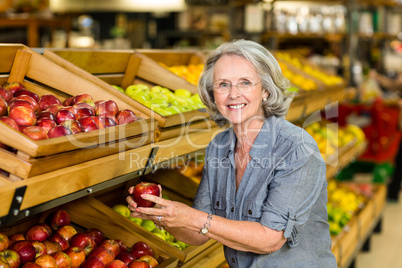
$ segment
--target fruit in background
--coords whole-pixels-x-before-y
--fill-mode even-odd
[[[45,244],[46,248],[46,253],[50,255],[54,253],[58,252],[62,250],[61,246],[58,242],[50,241],[47,240],[43,242]]]
[[[72,132],[66,127],[62,125],[56,125],[56,126],[49,130],[48,134],[49,138],[53,138],[57,137],[64,136],[72,134]]]
[[[15,93],[16,92],[21,89],[25,89],[25,88],[22,83],[18,82],[8,82],[4,84],[3,87],[4,88],[8,90],[14,95]]]
[[[92,257],[87,259],[82,263],[81,268],[105,268],[105,264],[100,260],[96,257],[94,256]]]
[[[31,241],[32,245],[34,246],[36,251],[36,255],[35,258],[37,258],[37,257],[48,253],[47,252],[46,246],[43,242],[37,241]]]
[[[27,108],[33,111],[33,107],[32,104],[25,100],[12,100],[9,105],[7,109],[9,114],[11,109],[13,109],[15,107],[22,106]]]
[[[86,103],[93,107],[95,107],[94,101],[92,96],[88,94],[84,93],[82,94],[76,95],[71,101],[70,105],[75,105],[79,103]]]
[[[63,108],[59,110],[56,115],[56,122],[59,124],[63,122],[63,121],[70,120],[75,120],[76,118],[74,114],[69,110],[64,108]]]
[[[111,115],[115,116],[119,111],[119,108],[116,102],[112,100],[105,100],[103,101],[97,101],[95,104],[95,111],[96,115],[100,115],[104,114]]]
[[[103,240],[98,246],[98,247],[102,247],[107,249],[111,251],[114,255],[114,257],[118,255],[120,252],[120,245],[116,240],[112,239],[105,239],[107,240]]]
[[[98,119],[97,121],[98,125],[102,125],[104,129],[105,128],[112,127],[117,125],[117,121],[115,117],[112,115],[103,114],[96,117]]]
[[[11,108],[8,115],[8,116],[13,119],[14,119],[16,123],[20,126],[22,125],[27,126],[32,126],[36,124],[36,116],[33,110],[26,107],[19,106]]]
[[[117,259],[122,261],[127,265],[132,262],[132,261],[136,259],[135,258],[131,253],[127,252],[120,252],[116,257],[115,259]]]
[[[39,122],[39,119],[46,118],[50,119],[54,121],[56,121],[56,117],[55,114],[54,114],[49,111],[38,111],[40,112],[36,113],[37,119]]]
[[[128,267],[123,261],[119,260],[114,260],[105,267],[107,268],[128,268]]]
[[[63,251],[69,247],[69,242],[59,233],[56,232],[52,234],[48,239],[50,241],[56,242],[60,244],[62,251]]]
[[[141,226],[141,225],[143,221],[141,218],[140,218],[129,216],[128,218],[132,221]]]
[[[0,256],[0,268],[10,268],[10,266],[7,260],[2,256]]]
[[[111,262],[115,259],[115,255],[112,251],[107,248],[103,247],[96,247],[88,256],[87,258],[95,257],[101,261],[105,266]]]
[[[35,259],[34,262],[39,265],[43,268],[57,268],[57,264],[55,260],[51,255],[45,254],[46,255],[42,255]]]
[[[29,228],[25,236],[27,241],[34,241],[34,240],[42,242],[48,238],[49,236],[49,234],[45,227],[44,227],[40,225],[33,225],[33,226]]]
[[[83,128],[79,121],[75,120],[66,120],[60,123],[61,126],[64,126],[69,129],[72,134],[80,133],[83,132]]]
[[[141,224],[142,227],[147,230],[151,232],[156,228],[155,223],[153,221],[149,220],[143,220]]]
[[[29,263],[25,263],[21,268],[42,268],[41,266],[33,262],[27,262]]]
[[[12,101],[21,100],[27,101],[27,102],[31,103],[32,106],[35,113],[39,111],[39,106],[37,101],[32,97],[28,95],[21,95],[19,96],[14,98]]]
[[[62,106],[62,104],[60,100],[55,96],[50,94],[45,94],[40,97],[38,104],[41,111],[46,110],[49,106],[57,104],[58,105]]]
[[[50,226],[46,223],[44,222],[40,222],[42,223],[37,223],[37,225],[40,225],[43,226],[48,232],[50,236],[53,232],[53,231]]]
[[[57,118],[56,119],[56,115],[61,108],[62,110],[63,106],[60,104],[51,104],[53,105],[49,105],[45,110],[42,111],[46,111],[51,113],[55,115],[55,122]]]
[[[57,268],[71,268],[72,266],[72,261],[70,257],[65,253],[61,251],[59,252],[57,252],[51,255],[55,260],[57,265]]]
[[[93,110],[90,109],[86,107],[78,107],[76,110],[76,111],[75,115],[77,120],[81,119],[82,118],[89,116],[91,116],[95,115],[93,111]]]
[[[10,102],[13,97],[13,94],[8,90],[2,87],[0,87],[0,96],[4,98],[7,101],[5,102]]]
[[[0,232],[0,251],[1,251],[5,249],[7,249],[10,244],[10,242],[8,236],[4,233]]]
[[[120,239],[114,239],[118,242],[119,246],[120,252],[126,252],[127,250],[127,245]]]
[[[116,85],[112,85],[112,87],[123,93],[125,93],[124,89],[121,87]]]
[[[138,259],[142,256],[147,255],[154,256],[154,252],[152,248],[145,242],[141,241],[137,241],[131,248],[130,253],[137,259]]]
[[[4,116],[7,115],[8,111],[8,104],[6,100],[4,98],[0,97],[0,116]]]
[[[94,249],[96,245],[94,240],[93,240],[89,234],[85,233],[78,233],[72,237],[70,244],[70,246],[74,247],[78,247],[84,250],[86,256],[88,256],[90,252]]]
[[[193,95],[192,94],[189,90],[185,89],[176,89],[174,92],[175,95],[179,97],[185,98],[189,98]]]
[[[94,118],[94,116],[87,116],[89,117],[80,118],[82,119],[78,120],[82,127],[84,132],[87,132],[99,129],[99,127]]]
[[[71,106],[71,102],[74,98],[74,96],[73,96],[66,98],[62,103],[63,106]]]
[[[67,242],[70,242],[73,236],[78,233],[75,227],[71,225],[65,225],[61,227],[56,231],[56,232],[60,234]]]
[[[79,268],[81,265],[85,260],[86,256],[84,250],[78,247],[71,247],[71,246],[65,250],[64,253],[66,253],[70,258],[72,262],[72,268]]]
[[[34,140],[40,140],[47,139],[49,138],[47,132],[43,127],[39,126],[28,126],[22,130],[22,133]]]
[[[18,131],[19,131],[18,125],[17,124],[14,119],[11,118],[7,116],[1,116],[0,119],[2,121],[5,123],[9,126],[13,128]]]
[[[105,241],[105,236],[103,232],[100,230],[96,228],[92,228],[84,231],[86,233],[93,239],[96,245],[99,245],[104,239]]]
[[[141,260],[135,260],[131,262],[128,266],[128,268],[148,268],[150,267],[148,262]]]
[[[60,227],[71,224],[71,219],[70,215],[67,211],[62,209],[58,209],[50,214],[48,218],[48,223],[52,230],[57,231]]]
[[[49,118],[45,117],[43,117],[39,119],[38,120],[36,124],[36,125],[43,128],[46,132],[47,133],[54,127],[58,124],[53,120]]]
[[[15,241],[17,241],[26,240],[24,234],[23,234],[19,232],[20,233],[15,233],[11,235],[8,237],[10,241],[10,244]]]
[[[116,204],[111,208],[115,211],[125,217],[129,217],[131,212],[126,205],[120,204]]]
[[[149,255],[144,255],[139,258],[139,260],[141,260],[146,261],[149,265],[150,268],[152,268],[156,267],[159,263],[158,262],[153,256]]]
[[[0,256],[4,257],[5,259],[8,263],[10,267],[11,268],[18,268],[20,265],[20,258],[19,254],[15,251],[10,249],[8,249],[0,251]]]
[[[95,111],[94,107],[87,103],[79,103],[72,105],[77,109],[82,108],[86,108],[92,111],[93,115],[95,115]]]
[[[16,241],[9,246],[9,249],[16,251],[19,255],[21,264],[25,264],[25,263],[34,261],[36,255],[36,251],[33,245],[29,241],[25,240],[20,240],[22,241]]]
[[[116,119],[118,124],[119,125],[125,124],[137,121],[138,119],[135,113],[132,111],[128,109],[122,109],[124,110],[120,110],[116,115]]]
[[[158,197],[160,196],[160,190],[157,184],[148,182],[141,182],[134,186],[134,187],[132,195],[134,200],[138,207],[152,207],[156,204],[150,201],[149,201],[142,198],[141,195],[146,194],[154,195]]]

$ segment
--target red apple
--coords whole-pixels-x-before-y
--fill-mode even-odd
[[[28,126],[22,130],[22,133],[34,140],[40,140],[47,139],[49,138],[47,132],[43,127],[39,126]]]
[[[63,126],[67,127],[71,132],[73,134],[79,133],[83,132],[83,128],[79,121],[75,120],[66,120],[62,122],[61,121],[60,125]]]
[[[66,253],[70,258],[72,262],[72,268],[79,268],[81,265],[85,260],[86,256],[84,250],[78,247],[71,247],[71,246],[65,250],[64,253]]]
[[[76,109],[76,113],[75,113],[77,120],[78,120],[85,117],[90,116],[94,116],[94,114],[92,110],[88,108],[84,107],[80,107]]]
[[[56,231],[56,232],[60,234],[63,238],[69,242],[70,242],[73,236],[78,233],[75,227],[71,225],[65,225],[61,227]]]
[[[95,107],[94,101],[91,95],[84,93],[82,94],[76,95],[71,101],[70,105],[74,105],[80,103],[86,103],[92,106],[93,107]]]
[[[41,110],[44,111],[49,112],[55,115],[56,117],[57,112],[64,107],[60,104],[51,104],[53,105],[49,105],[45,110]],[[56,122],[56,119],[55,120]]]
[[[72,106],[76,107],[77,109],[82,108],[87,108],[92,111],[93,115],[95,115],[95,111],[94,107],[87,103],[78,103]]]
[[[42,226],[48,231],[49,235],[52,235],[53,230],[51,228],[47,223],[41,222],[42,223],[37,223],[37,225],[41,225]]]
[[[0,95],[0,116],[6,116],[8,113],[8,104],[6,100],[2,97]]]
[[[52,234],[48,239],[50,241],[56,242],[60,244],[61,246],[62,251],[63,251],[69,247],[69,244],[67,240],[59,233],[56,232]]]
[[[88,116],[90,117],[85,117],[80,119],[79,121],[83,128],[84,132],[87,132],[92,131],[98,129],[99,129],[99,127],[95,121],[94,118],[94,116]]]
[[[97,245],[99,245],[104,239],[105,241],[105,236],[103,232],[100,230],[96,228],[92,228],[84,231],[86,233],[93,239],[96,244]]]
[[[117,256],[120,252],[120,245],[116,240],[112,239],[107,239],[103,241],[97,246],[99,247],[103,247],[108,249],[114,253],[114,256]]]
[[[51,105],[55,104],[62,105],[61,101],[55,96],[50,94],[46,94],[41,96],[38,103],[39,105],[40,110],[44,110],[48,108]]]
[[[21,100],[28,101],[30,103],[31,103],[35,113],[38,111],[39,111],[39,107],[38,103],[33,97],[26,95],[21,95],[17,97],[15,97],[12,101],[12,102],[17,100]]]
[[[29,228],[25,236],[27,241],[32,241],[36,240],[41,242],[45,240],[49,237],[49,234],[45,227],[40,225],[33,225],[33,226]]]
[[[26,239],[23,233],[17,232],[19,233],[15,233],[11,235],[8,237],[11,243],[12,240],[13,241],[17,241],[26,240]]]
[[[132,111],[128,109],[123,109],[125,110],[121,110],[117,113],[116,118],[118,125],[126,124],[129,123],[137,121],[138,119],[135,113]]]
[[[47,249],[45,244],[43,243],[45,242],[35,241],[31,241],[31,243],[34,247],[36,251],[36,253],[35,258],[36,258],[42,255],[47,254]]]
[[[53,241],[49,241],[47,240],[43,242],[45,244],[46,248],[46,253],[50,255],[57,252],[62,251],[61,245],[57,242]]]
[[[36,102],[37,104],[39,101],[40,97],[35,93],[27,89],[21,89],[17,90],[14,94],[14,97],[17,97],[23,95],[27,95],[33,98]]]
[[[4,98],[7,102],[10,102],[13,97],[13,94],[8,90],[2,87],[0,87],[0,96]]]
[[[51,255],[55,260],[58,268],[71,268],[72,266],[72,262],[71,258],[64,252],[60,251]]]
[[[54,114],[49,111],[39,111],[36,115],[39,122],[39,119],[44,118],[50,119],[54,121],[56,121],[56,117],[55,114]]]
[[[74,114],[70,111],[64,108],[63,108],[59,110],[56,115],[56,122],[59,124],[66,120],[74,120],[76,119]]]
[[[21,125],[32,126],[36,124],[36,116],[33,110],[30,109],[25,107],[19,106],[15,107],[13,107],[9,112],[9,117],[15,120],[15,121],[19,126]]]
[[[53,138],[57,137],[64,136],[72,134],[72,132],[66,127],[62,125],[56,125],[56,126],[49,130],[48,134],[49,138]]]
[[[116,118],[114,116],[108,115],[103,114],[103,115],[98,116],[99,120],[100,121],[101,121],[104,126],[104,128],[113,127],[111,126],[116,126],[117,124]]]
[[[90,252],[94,249],[96,245],[94,240],[86,233],[78,233],[72,237],[70,244],[70,246],[77,247],[78,247],[84,250],[86,256],[88,256]]]
[[[99,129],[104,129],[105,127],[104,122],[100,120],[101,119],[97,116],[92,116],[92,117]]]
[[[7,260],[2,256],[0,256],[0,268],[10,268],[10,266]]]
[[[119,244],[120,248],[120,252],[126,252],[127,250],[127,245],[120,239],[115,239]]]
[[[106,266],[106,268],[128,268],[128,267],[123,261],[119,260],[115,260],[113,261]]]
[[[46,254],[38,257],[34,260],[35,263],[40,265],[43,268],[57,268],[57,264],[55,260],[51,255]]]
[[[75,116],[77,112],[77,108],[73,106],[69,105],[70,106],[63,106],[62,110],[63,109],[64,109],[68,110],[74,114]]]
[[[36,254],[36,252],[35,248],[32,244],[32,243],[26,240],[22,240],[20,241],[16,241],[9,246],[9,249],[16,251],[19,255],[20,256],[21,264],[25,264],[26,262],[30,262],[34,261]]]
[[[132,261],[136,259],[135,258],[131,253],[127,252],[120,252],[116,257],[115,259],[117,259],[122,261],[127,265],[132,262]]]
[[[146,261],[149,265],[150,268],[154,268],[155,267],[159,264],[157,260],[152,256],[148,255],[144,255],[139,258],[139,260],[141,260]]]
[[[9,82],[5,84],[4,83],[3,88],[4,88],[8,90],[14,95],[16,91],[20,90],[18,89],[23,89],[25,88],[22,83],[18,82]]]
[[[141,241],[137,241],[131,248],[130,253],[137,259],[144,255],[149,255],[154,256],[154,252],[152,248],[145,242]]]
[[[101,247],[96,247],[88,256],[88,258],[95,257],[99,259],[104,265],[106,265],[113,261],[115,259],[115,255],[112,251],[107,248]]]
[[[15,251],[10,249],[5,249],[7,250],[0,251],[0,256],[4,257],[7,261],[10,267],[11,268],[18,268],[20,265],[20,258],[19,254]]]
[[[0,232],[0,251],[6,249],[7,249],[10,244],[10,242],[8,236],[4,233]]]
[[[21,268],[42,268],[41,266],[33,262],[27,262],[29,263],[25,263]]]
[[[81,268],[105,268],[105,264],[100,260],[96,257],[94,256],[87,259],[82,263]]]
[[[112,100],[108,100],[104,101],[99,101],[95,103],[95,111],[96,115],[100,115],[105,114],[115,116],[119,112],[119,108],[116,102]]]
[[[3,117],[0,117],[1,122],[2,121],[11,127],[18,131],[19,131],[18,125],[17,124],[14,119],[11,118],[6,116],[1,116]]]
[[[150,267],[148,262],[141,260],[135,260],[131,262],[128,266],[128,268],[148,268]]]
[[[71,106],[71,100],[75,97],[73,96],[68,98],[67,98],[63,101],[62,105],[65,106]]]
[[[134,186],[134,187],[132,195],[134,200],[136,203],[138,207],[152,207],[156,204],[155,203],[145,200],[140,196],[143,194],[147,194],[154,195],[159,197],[160,195],[160,190],[157,184],[148,182],[141,182]]]
[[[38,120],[36,125],[42,127],[46,132],[47,133],[54,127],[58,124],[53,120],[49,118],[45,117],[43,117],[39,119]]]
[[[70,215],[67,211],[62,209],[58,209],[50,214],[48,217],[48,223],[51,228],[55,231],[59,229],[60,227],[71,224],[71,219]]]
[[[34,108],[31,103],[25,100],[15,100],[13,99],[10,103],[8,107],[8,113],[15,107],[22,106],[27,108],[33,111],[34,109]]]

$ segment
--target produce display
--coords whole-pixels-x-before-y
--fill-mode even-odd
[[[155,256],[154,251],[145,241],[138,241],[129,247],[121,240],[106,237],[101,230],[94,228],[81,231],[72,224],[68,211],[62,210],[58,210],[49,215],[45,222],[32,225],[24,232],[13,233],[13,234],[0,233],[0,267],[9,268],[27,267],[52,268],[56,267],[63,268],[146,268],[157,267],[159,263]]]
[[[114,84],[113,87],[122,92],[133,99],[149,108],[154,111],[164,116],[185,112],[196,110],[203,108],[205,108],[205,106],[202,102],[198,94],[192,94],[189,90],[185,89],[178,89],[173,92],[165,87],[159,86],[155,86],[151,87],[151,88],[144,84],[134,84],[136,85],[131,85],[124,89]]]
[[[299,88],[306,91],[309,91],[318,89],[318,86],[315,81],[314,81],[294,72],[289,69],[285,63],[278,61],[279,65],[282,71],[284,76],[290,81],[292,85],[288,90],[292,92],[299,92]]]
[[[199,77],[205,65],[201,63],[199,64],[180,65],[176,65],[168,66],[161,62],[159,62],[160,65],[169,70],[175,74],[183,78],[187,81],[197,86]]]
[[[51,94],[46,94],[41,96],[27,89],[20,82],[14,82],[10,83],[5,83],[0,89],[0,120],[34,140],[40,140],[57,137],[111,127],[136,121],[139,119],[135,113],[128,109],[120,110],[116,102],[112,100],[99,100],[95,101],[91,95],[85,93],[70,97],[66,99],[62,102],[59,98]]]

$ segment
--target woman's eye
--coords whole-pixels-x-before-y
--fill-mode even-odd
[[[250,81],[244,81],[239,84],[242,86],[248,86],[252,84]]]
[[[218,85],[222,88],[226,88],[230,86],[230,84],[228,83],[223,82]]]

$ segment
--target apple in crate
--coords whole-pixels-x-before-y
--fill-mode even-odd
[[[40,112],[36,113],[37,119],[39,122],[39,119],[46,118],[50,119],[54,121],[56,121],[56,117],[55,114],[54,114],[49,111],[38,111]]]
[[[115,255],[112,251],[107,248],[102,247],[98,246],[100,247],[97,247],[89,254],[87,258],[90,259],[90,258],[95,257],[101,261],[105,266],[111,262],[115,259]]]
[[[0,251],[0,256],[4,257],[4,258],[8,263],[10,268],[18,268],[20,265],[20,257],[18,253],[15,250],[8,249]]]
[[[118,260],[115,260],[110,263],[105,267],[107,268],[128,268],[127,263],[126,265],[123,261],[116,259]]]
[[[72,96],[70,97],[65,99],[62,103],[63,106],[71,106],[72,105],[71,102],[74,98],[74,96]]]
[[[71,268],[72,266],[72,262],[71,258],[64,252],[60,251],[50,255],[55,259],[57,266],[57,268]]]
[[[62,209],[58,209],[50,214],[48,217],[48,223],[51,228],[55,231],[59,229],[60,227],[71,224],[71,219],[70,215],[67,211]]]
[[[57,264],[55,260],[51,255],[45,254],[46,255],[42,255],[35,259],[34,262],[39,265],[43,268],[57,268]]]
[[[87,132],[99,129],[99,127],[94,118],[96,118],[93,116],[88,116],[90,117],[85,117],[78,120],[82,126],[85,133],[86,132]]]
[[[26,240],[19,240],[21,241],[16,241],[9,246],[9,249],[16,251],[19,254],[20,258],[21,264],[25,264],[25,263],[34,261],[36,255],[36,251],[32,243]]]
[[[17,97],[15,97],[12,101],[12,102],[18,100],[23,100],[28,102],[31,103],[31,104],[33,108],[35,113],[39,111],[39,107],[38,103],[33,97],[26,95],[21,95]]]
[[[65,250],[64,253],[66,253],[70,258],[72,262],[72,268],[79,268],[84,261],[85,261],[86,257],[84,250],[78,247],[71,247],[71,246]]]
[[[0,95],[0,116],[6,116],[8,113],[8,104],[6,100],[2,97]]]
[[[20,126],[22,125],[27,126],[32,126],[36,124],[36,116],[33,110],[29,108],[21,106],[17,106],[10,109],[8,116],[13,119],[14,119],[16,123]]]
[[[116,259],[123,261],[126,265],[130,265],[128,264],[131,263],[134,259],[135,261],[135,258],[131,253],[127,252],[120,252],[116,257]]]
[[[84,250],[86,256],[88,256],[91,251],[96,247],[95,241],[86,233],[78,233],[72,237],[70,244],[70,246],[74,247],[78,247]]]
[[[120,252],[126,252],[127,250],[127,246],[124,242],[123,240],[119,239],[115,239],[119,244],[120,248]]]
[[[105,114],[115,116],[119,112],[119,108],[116,102],[112,100],[105,100],[101,101],[97,101],[95,104],[95,111],[96,115],[101,115]]]
[[[75,120],[76,118],[74,114],[70,110],[63,108],[59,110],[56,115],[56,122],[59,124],[63,122],[63,121],[70,120]]]
[[[45,244],[46,248],[46,253],[51,255],[52,254],[56,252],[62,251],[61,250],[61,245],[59,243],[52,241],[47,240],[43,242]]]
[[[16,91],[18,91],[20,89],[25,89],[25,88],[22,83],[18,82],[8,82],[4,84],[3,87],[4,88],[8,90],[14,95]]]
[[[142,241],[137,241],[131,248],[130,253],[137,259],[144,255],[149,255],[153,256],[154,255],[154,251],[153,250],[147,243]]]
[[[132,191],[132,195],[134,200],[138,207],[152,207],[156,204],[150,201],[146,200],[144,200],[141,196],[141,195],[146,194],[154,195],[159,197],[160,195],[160,190],[157,184],[148,182],[141,182],[134,186],[134,187]]]
[[[83,132],[83,128],[79,121],[75,120],[66,120],[62,122],[61,121],[60,125],[63,126],[67,127],[71,132],[73,134],[79,133]]]
[[[70,105],[75,105],[79,103],[86,103],[93,107],[95,107],[94,101],[91,95],[84,93],[82,94],[76,95],[71,101]]]
[[[128,268],[148,268],[150,267],[148,262],[141,260],[137,260],[137,259],[133,261],[128,265]]]
[[[10,268],[10,266],[7,260],[2,256],[0,256],[0,268]]]
[[[7,116],[1,116],[0,119],[2,121],[11,127],[18,131],[19,131],[18,125],[17,124],[14,119],[11,118]]]
[[[36,251],[36,255],[35,258],[36,258],[42,255],[47,254],[47,250],[46,246],[44,242],[36,241],[31,241],[31,242],[34,247]]]
[[[27,89],[21,89],[17,90],[14,94],[14,97],[17,97],[23,95],[27,95],[31,97],[38,103],[40,98],[37,94]]]
[[[49,138],[53,138],[57,137],[64,136],[72,134],[72,132],[66,127],[62,125],[56,125],[56,126],[49,130],[48,134]]]
[[[95,111],[94,107],[87,103],[76,103],[78,104],[74,104],[73,106],[78,109],[81,108],[86,108],[92,111],[93,115],[95,115]]]
[[[153,256],[149,255],[144,255],[140,257],[139,260],[146,261],[149,265],[150,268],[154,268],[155,267],[159,264],[158,262]]]
[[[118,125],[126,124],[129,123],[134,122],[138,120],[138,118],[134,112],[128,109],[122,109],[124,110],[120,110],[116,115],[116,118]]]
[[[49,138],[46,129],[40,126],[26,126],[22,131],[23,134],[34,140],[40,140],[47,139]]]
[[[59,233],[56,232],[52,234],[48,239],[50,241],[56,242],[60,244],[62,251],[63,251],[69,247],[69,242]]]
[[[15,241],[17,241],[26,240],[24,234],[20,232],[12,234],[8,237],[10,241],[10,244]]]
[[[94,241],[96,245],[99,245],[104,239],[105,241],[105,236],[103,232],[100,230],[96,228],[91,228],[84,231],[84,232],[88,234]]]
[[[75,116],[76,114],[76,119],[78,120],[85,117],[89,116],[93,116],[95,115],[92,109],[90,109],[86,107],[78,107],[76,110]]]
[[[4,98],[7,102],[10,102],[13,97],[13,94],[8,90],[2,87],[0,87],[0,96]]]
[[[50,106],[56,104],[62,106],[62,102],[55,96],[50,94],[46,94],[41,96],[38,103],[40,111],[45,110]]]
[[[112,239],[105,239],[107,240],[103,240],[98,246],[98,247],[102,247],[108,249],[112,252],[113,252],[114,256],[117,256],[120,252],[120,245],[116,240]]]
[[[31,103],[25,100],[12,100],[9,105],[8,108],[8,112],[9,112],[15,107],[22,106],[27,108],[31,110],[33,110],[34,109]]]
[[[41,118],[37,120],[37,124],[36,125],[41,127],[48,133],[50,130],[51,129],[57,125],[57,123],[53,120],[50,118],[45,117],[41,117]]]
[[[22,266],[20,267],[23,268],[42,268],[41,266],[33,262],[30,262],[26,263]]]
[[[49,234],[45,227],[41,225],[33,225],[33,226],[29,228],[25,236],[27,241],[39,241],[41,242],[46,240],[49,236]]]
[[[63,108],[64,107],[60,104],[53,104],[49,106],[44,110],[42,111],[46,111],[51,113],[54,114],[55,118],[55,122],[57,118],[56,117],[57,112]]]
[[[100,260],[96,257],[95,256],[88,258],[82,263],[81,268],[105,268],[105,264]]]
[[[71,225],[65,225],[61,227],[56,231],[56,232],[60,234],[63,238],[69,242],[70,242],[73,236],[78,233],[75,227]]]
[[[10,241],[8,237],[5,233],[1,233],[0,231],[0,251],[6,249],[7,249],[10,244]]]

